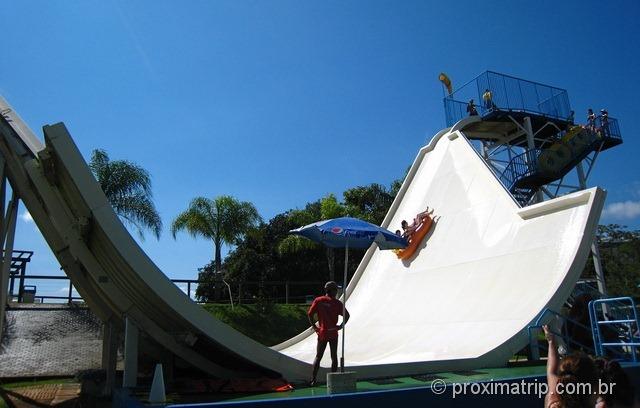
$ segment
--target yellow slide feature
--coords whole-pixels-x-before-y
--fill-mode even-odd
[[[572,156],[571,150],[565,145],[561,143],[555,143],[548,149],[555,153],[560,161],[561,165],[560,167],[564,167],[571,160]]]
[[[447,89],[448,90],[448,94],[451,95],[452,93],[452,85],[451,81],[448,76],[444,73],[440,73],[439,75],[439,79],[442,83]]]

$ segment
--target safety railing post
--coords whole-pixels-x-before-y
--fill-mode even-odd
[[[288,279],[285,283],[285,304],[289,304],[289,300],[290,290],[289,282]]]

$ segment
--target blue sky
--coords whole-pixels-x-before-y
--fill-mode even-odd
[[[27,0],[4,5],[0,18],[3,33],[0,66],[0,92],[39,136],[43,125],[64,121],[86,159],[94,148],[104,148],[113,159],[126,159],[142,165],[152,174],[155,199],[166,228],[159,242],[149,236],[141,245],[170,278],[190,278],[214,256],[211,243],[182,234],[174,241],[167,227],[193,197],[229,194],[254,203],[264,219],[331,193],[374,182],[386,184],[403,175],[420,147],[445,125],[441,87],[436,76],[444,70],[458,86],[488,69],[567,89],[578,120],[583,120],[585,109],[607,107],[611,116],[619,118],[625,144],[602,155],[589,183],[609,190],[602,222],[616,222],[640,229],[640,198],[638,105],[640,61],[640,29],[633,16],[640,15],[640,3],[636,0],[610,2],[580,1],[495,2],[363,1],[211,1]],[[22,207],[16,246],[36,251],[29,273],[61,273],[56,262]]]

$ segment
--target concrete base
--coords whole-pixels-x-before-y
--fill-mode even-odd
[[[335,394],[355,392],[356,390],[356,372],[351,371],[349,372],[343,372],[327,373],[327,394]]]

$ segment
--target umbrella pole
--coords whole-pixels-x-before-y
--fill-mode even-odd
[[[346,323],[345,319],[346,313],[346,295],[347,281],[348,261],[349,243],[347,239],[345,250],[345,261],[343,277],[343,311],[342,315],[343,319],[342,328],[342,352],[340,364],[341,368],[341,372],[344,372],[344,364],[345,342],[345,333],[346,327],[345,323]]]

